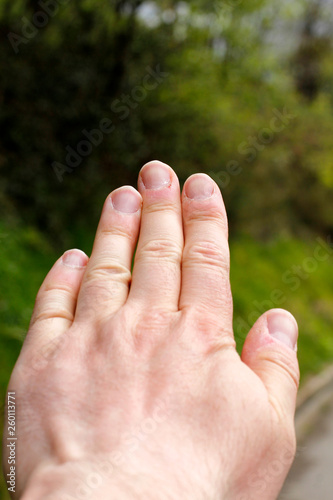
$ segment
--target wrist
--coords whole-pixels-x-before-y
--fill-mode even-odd
[[[130,489],[131,483],[121,471],[117,470],[106,462],[99,468],[97,463],[94,464],[86,462],[69,462],[61,465],[45,465],[41,466],[32,474],[20,499],[22,500],[95,500],[117,498],[117,500],[125,500],[136,497],[131,495]]]
[[[212,498],[208,491],[204,491],[200,478],[192,483],[183,484],[183,480],[172,476],[167,469],[163,469],[145,464],[144,471],[141,463],[139,467],[133,467],[133,464],[127,464],[126,469],[114,465],[108,460],[101,460],[100,462],[90,463],[75,462],[54,466],[48,466],[40,467],[31,477],[23,494],[19,496],[20,500],[98,500],[102,499],[133,500],[143,499],[148,500],[168,500],[175,498],[181,498],[185,500],[206,500]]]

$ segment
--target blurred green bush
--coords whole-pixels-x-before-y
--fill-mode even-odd
[[[312,13],[309,22],[308,9],[301,1],[277,6],[270,0],[257,0],[249,5],[244,2],[209,2],[202,0],[187,2],[145,2],[138,0],[89,0],[53,1],[53,15],[46,14],[38,0],[3,0],[0,5],[0,29],[4,39],[0,49],[1,72],[0,205],[6,217],[10,214],[43,231],[58,246],[71,244],[73,226],[93,227],[98,217],[101,201],[111,189],[122,183],[135,184],[138,170],[143,163],[153,158],[158,158],[174,166],[183,182],[190,173],[201,171],[214,173],[223,190],[234,232],[241,231],[266,239],[281,233],[305,236],[331,233],[333,225],[333,211],[328,209],[333,189],[332,53],[331,26],[325,12]],[[112,131],[98,136],[97,130],[103,120],[113,121]],[[240,174],[226,179],[225,172],[231,162],[237,162]],[[310,94],[305,92],[311,69],[316,68]],[[320,20],[325,36],[310,27]]]

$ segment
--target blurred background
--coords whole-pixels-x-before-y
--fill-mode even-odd
[[[182,184],[191,173],[205,172],[212,176],[221,188],[229,216],[232,266],[231,276],[235,311],[235,332],[240,350],[246,332],[263,311],[272,307],[286,307],[296,316],[300,327],[299,356],[303,381],[333,361],[333,242],[333,4],[331,0],[256,0],[194,1],[88,0],[0,0],[0,45],[0,208],[0,392],[3,401],[9,376],[26,333],[36,293],[45,275],[55,260],[68,248],[79,247],[89,254],[103,201],[111,190],[123,184],[136,185],[138,170],[150,159],[159,159],[174,167]]]

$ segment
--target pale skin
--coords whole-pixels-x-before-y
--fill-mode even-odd
[[[247,336],[241,357],[236,353],[232,325],[232,300],[230,286],[227,217],[220,190],[214,181],[205,174],[196,174],[187,179],[181,194],[177,176],[169,166],[155,160],[144,166],[139,173],[138,191],[128,185],[113,191],[105,201],[90,258],[78,250],[69,250],[55,264],[47,276],[38,294],[28,334],[11,377],[8,390],[16,394],[16,485],[13,499],[32,500],[131,499],[160,500],[272,500],[277,498],[293,459],[295,451],[294,414],[299,372],[296,353],[297,323],[289,312],[279,309],[268,311],[260,317]],[[9,471],[5,449],[5,474]],[[133,271],[132,261],[137,242]]]

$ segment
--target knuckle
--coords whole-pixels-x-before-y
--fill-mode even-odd
[[[278,368],[282,376],[284,375],[297,391],[299,384],[299,367],[297,361],[296,354],[291,350],[286,351],[284,348],[283,352],[279,350],[276,350],[268,352],[261,352],[259,356],[260,360],[264,360],[267,362],[269,362],[274,369]]]
[[[99,236],[103,239],[112,237],[112,239],[116,237],[127,239],[131,239],[132,238],[132,234],[133,232],[130,227],[128,227],[124,224],[121,226],[116,226],[108,227],[110,226],[102,227],[99,232]]]
[[[35,306],[30,325],[32,325],[39,321],[52,318],[62,318],[72,322],[73,318],[73,314],[71,311],[74,300],[71,288],[66,286],[55,288],[44,289],[42,292],[39,292],[36,298]]]
[[[164,199],[162,200],[156,200],[144,206],[144,215],[151,214],[157,214],[160,212],[162,212],[164,216],[174,217],[177,212],[177,209],[173,201]]]
[[[109,265],[103,268],[95,267],[88,272],[80,292],[78,303],[78,310],[91,320],[97,319],[104,314],[103,311],[107,314],[121,303],[122,298],[127,292],[131,277],[130,271],[126,268],[116,263],[109,263]],[[111,274],[112,279],[109,278]]]
[[[153,307],[149,312],[142,314],[133,331],[133,339],[135,350],[142,352],[146,352],[155,347],[157,342],[164,338],[165,332],[169,329],[173,315],[170,312],[161,310]]]
[[[221,229],[224,234],[228,235],[228,220],[225,211],[220,210],[215,207],[211,207],[207,212],[207,209],[191,210],[186,214],[186,218],[189,224],[193,225],[199,222],[204,222],[213,225],[215,231],[221,231]]]
[[[63,309],[58,309],[54,307],[50,306],[49,308],[46,308],[42,310],[35,315],[33,316],[31,326],[36,323],[45,320],[57,318],[64,319],[71,322],[74,318],[72,313],[66,309],[62,308]]]
[[[231,322],[221,320],[221,316],[214,313],[210,307],[199,306],[191,306],[182,311],[182,314],[185,315],[185,322],[193,326],[196,332],[196,339],[203,350],[208,353],[212,353],[223,350],[235,350],[236,345],[233,334],[232,326]],[[193,343],[193,337],[191,333],[191,343]]]
[[[129,269],[118,261],[114,259],[107,259],[107,260],[100,262],[96,265],[90,267],[87,271],[86,278],[86,282],[91,283],[89,282],[97,283],[99,282],[104,283],[105,281],[109,282],[110,276],[118,282],[128,285],[131,278],[131,273]]]
[[[186,247],[184,253],[184,262],[188,261],[192,265],[200,265],[204,264],[216,267],[224,271],[229,271],[230,265],[229,250],[227,245],[223,247],[211,242],[196,242]]]
[[[101,270],[87,280],[82,289],[82,295],[79,296],[78,307],[81,313],[82,313],[91,320],[97,319],[105,313],[108,314],[114,309],[123,295],[124,287],[128,288],[128,282],[125,276],[117,280],[108,280],[104,279],[109,276],[108,272]],[[103,279],[99,278],[103,275]]]
[[[143,245],[137,255],[137,259],[143,258],[147,258],[153,260],[159,260],[168,261],[172,263],[179,264],[181,260],[182,250],[181,246],[174,241],[170,239],[155,239],[147,242]]]
[[[36,297],[36,304],[41,304],[45,301],[52,300],[52,299],[56,300],[56,297],[65,296],[72,296],[72,288],[70,284],[62,283],[45,283],[39,290]]]

